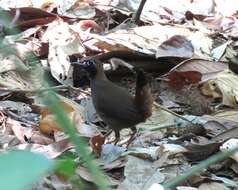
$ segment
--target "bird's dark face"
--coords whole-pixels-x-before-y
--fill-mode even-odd
[[[72,63],[76,66],[76,65],[79,66],[85,70],[86,70],[90,77],[90,78],[94,78],[94,77],[97,73],[98,61],[91,59],[87,59],[89,60],[83,60],[76,63]]]
[[[90,78],[92,79],[99,78],[97,77],[101,78],[105,78],[104,70],[103,68],[103,64],[100,60],[91,58],[92,59],[83,59],[79,61],[71,63],[72,64],[77,67],[78,65],[78,67],[83,69],[88,73]]]
[[[83,68],[89,73],[90,77],[94,77],[95,76],[97,72],[97,68],[96,64],[97,64],[95,60],[84,60],[79,64],[82,65]]]

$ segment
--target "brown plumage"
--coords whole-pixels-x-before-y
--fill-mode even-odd
[[[136,91],[135,97],[132,96],[127,90],[123,88],[118,86],[110,81],[106,76],[103,69],[103,65],[100,61],[96,60],[85,60],[80,63],[88,72],[90,76],[91,80],[91,90],[93,103],[97,112],[102,119],[115,133],[116,138],[114,143],[116,144],[120,138],[120,130],[124,128],[130,128],[133,132],[132,136],[128,142],[128,146],[136,132],[136,128],[135,126],[139,123],[143,122],[151,115],[153,99],[152,98],[149,78],[146,75],[142,70],[137,69],[135,70],[137,74]]]

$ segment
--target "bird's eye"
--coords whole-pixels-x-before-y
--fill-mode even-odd
[[[91,65],[95,65],[95,62],[92,60],[84,60],[83,63],[84,65],[89,66]]]

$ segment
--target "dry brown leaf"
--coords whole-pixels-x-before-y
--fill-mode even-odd
[[[51,135],[55,132],[59,131],[63,131],[62,130],[59,126],[59,125],[56,120],[55,115],[50,112],[49,108],[45,107],[43,107],[40,112],[41,112],[41,118],[40,122],[39,127],[42,132],[46,134]],[[72,120],[75,125],[79,125],[81,124],[81,120],[80,116],[72,106],[67,103],[62,101],[62,102],[59,103],[67,114],[70,119]]]
[[[218,151],[219,149],[220,143],[210,143],[208,144],[203,145],[197,144],[190,144],[185,146],[188,151],[189,152],[184,153],[185,156],[190,160],[194,161],[198,161],[203,160],[207,158]]]
[[[63,84],[72,84],[72,71],[71,64],[69,60],[69,56],[73,54],[81,54],[85,53],[84,47],[82,45],[81,40],[77,32],[73,31],[70,27],[68,23],[64,22],[61,18],[57,19],[53,22],[49,24],[47,29],[42,38],[43,43],[44,42],[49,42],[49,50],[48,61],[50,66],[50,70],[53,77],[58,81]]]
[[[228,69],[228,65],[221,62],[214,62],[203,59],[196,58],[192,58],[184,61],[178,65],[173,68],[170,72],[174,71],[183,71],[181,72],[188,71],[196,71],[202,74],[202,81],[205,81],[212,78],[218,73],[226,69]]]
[[[190,58],[194,55],[193,54],[194,49],[190,41],[189,41],[183,36],[179,35],[175,35],[170,38],[162,43],[158,48],[156,54],[156,58],[163,57],[176,56],[174,57]]]
[[[226,121],[230,121],[238,123],[238,116],[237,118],[238,114],[238,111],[236,110],[223,110],[225,111],[221,111],[219,112],[214,114],[213,116],[218,119],[221,120]]]
[[[199,72],[195,71],[191,71],[179,72],[176,71],[169,73],[169,77],[168,75],[169,81],[169,85],[174,88],[178,90],[180,90],[186,85],[195,84],[201,81],[202,74]]]
[[[198,190],[218,190],[216,189],[223,190],[231,190],[223,184],[222,183],[214,182],[210,182],[208,183],[204,183],[199,186]]]
[[[100,156],[101,155],[102,147],[103,143],[104,145],[105,140],[105,136],[104,136],[100,134],[93,136],[90,140],[90,144],[93,150],[97,156]]]
[[[218,73],[215,78],[204,83],[202,87],[201,86],[201,90],[204,95],[211,96],[214,98],[222,98],[222,104],[225,105],[237,108],[238,106],[238,76],[232,72],[228,70]]]
[[[37,144],[31,143],[33,144],[26,143],[15,146],[13,148],[21,150],[28,150],[39,153],[43,154],[49,158],[53,159],[61,155],[66,151],[73,148],[73,146],[69,141],[68,139],[65,139],[58,142],[56,142],[52,144],[46,145]]]

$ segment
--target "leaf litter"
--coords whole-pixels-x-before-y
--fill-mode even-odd
[[[190,1],[181,0],[175,4],[170,1],[158,1],[147,0],[141,16],[140,25],[135,25],[128,21],[139,5],[139,1],[69,1],[65,2],[57,1],[2,1],[0,5],[9,15],[13,25],[7,24],[1,16],[0,24],[4,29],[1,33],[1,40],[6,50],[0,52],[1,65],[0,70],[0,143],[1,151],[12,149],[31,150],[45,155],[51,159],[57,159],[69,154],[77,165],[75,176],[79,177],[93,189],[95,185],[88,171],[75,154],[74,147],[56,121],[53,113],[43,106],[36,94],[37,90],[44,91],[39,80],[44,73],[51,79],[52,85],[60,98],[60,104],[77,128],[78,135],[84,138],[89,144],[88,151],[95,154],[98,161],[106,173],[112,189],[160,189],[160,184],[181,174],[197,163],[220,151],[231,148],[237,144],[237,114],[238,95],[237,90],[238,82],[235,68],[237,55],[237,38],[238,24],[235,0],[228,3],[224,1]],[[153,114],[148,121],[137,126],[139,130],[136,138],[127,150],[124,146],[129,134],[128,130],[124,130],[119,145],[106,144],[114,135],[104,136],[109,129],[97,115],[92,105],[88,77],[81,71],[76,71],[72,68],[71,63],[86,56],[104,56],[105,64],[105,71],[112,81],[125,87],[133,94],[135,90],[135,78],[130,73],[128,65],[136,65],[150,73],[153,78],[152,87],[156,102],[165,106],[170,110],[182,116],[182,118],[154,105]],[[233,189],[238,187],[237,172],[237,154],[228,159],[220,163],[219,167],[215,164],[182,184],[176,189]],[[64,178],[56,173],[47,177],[36,185],[35,189],[55,189],[62,188],[73,189],[74,185],[71,178]],[[30,53],[36,54],[39,76],[30,75],[32,68],[27,60]],[[14,34],[10,32],[15,27],[19,28],[18,32]],[[231,49],[234,54],[228,54]]]

